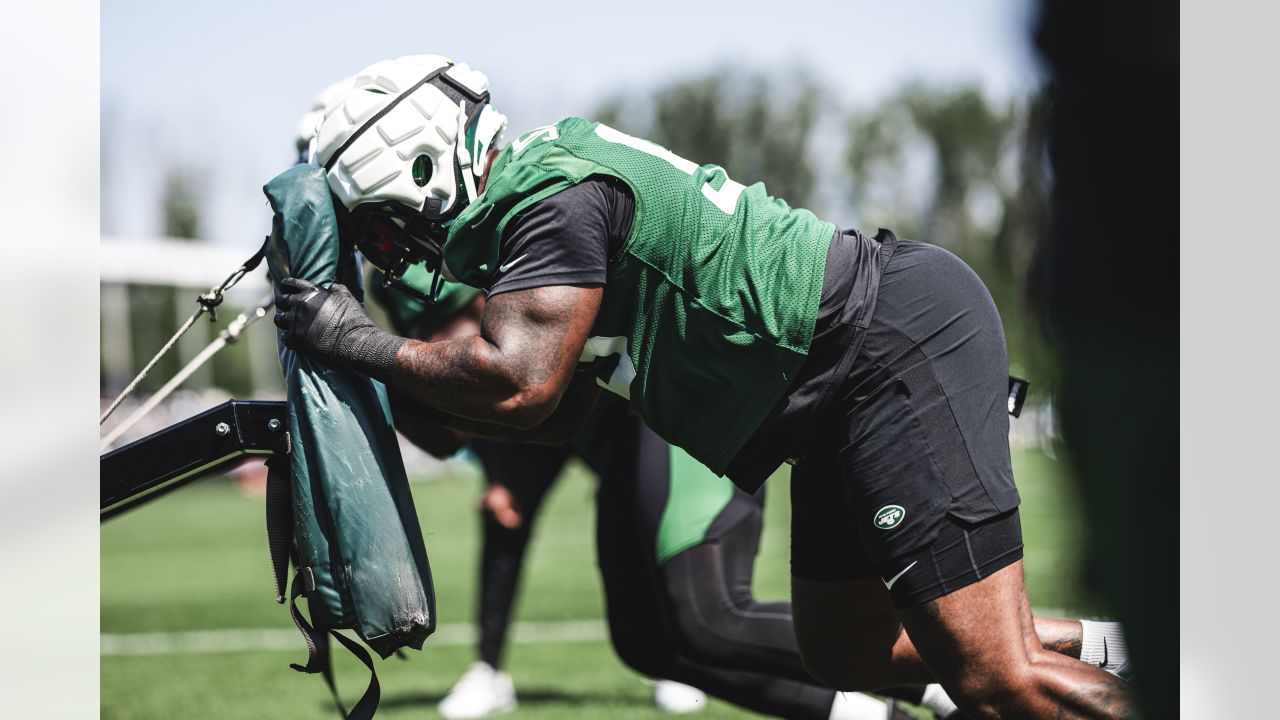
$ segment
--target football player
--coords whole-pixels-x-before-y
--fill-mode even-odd
[[[796,634],[806,669],[831,686],[854,691],[939,681],[965,713],[978,717],[1125,717],[1130,707],[1125,684],[1102,668],[1043,649],[1024,586],[1020,524],[1008,446],[1006,347],[998,313],[984,285],[962,261],[933,245],[838,228],[767,194],[762,184],[741,185],[715,165],[701,165],[599,123],[574,117],[526,132],[499,151],[494,145],[505,121],[489,105],[485,77],[439,56],[412,56],[367,67],[322,120],[311,158],[326,173],[346,233],[393,279],[417,262],[487,293],[479,334],[426,343],[378,330],[349,290],[286,279],[275,317],[288,343],[333,363],[378,378],[459,433],[520,442],[564,442],[587,420],[600,388],[624,398],[648,428],[746,492],[754,492],[783,461],[792,462],[792,598]]]
[[[881,700],[854,693],[839,693],[817,684],[804,669],[796,646],[788,603],[758,603],[751,590],[753,566],[762,528],[763,490],[752,497],[663,441],[641,424],[620,399],[597,407],[591,424],[566,446],[521,445],[468,438],[417,414],[417,403],[391,394],[398,428],[421,448],[438,457],[449,457],[467,443],[483,465],[488,487],[482,499],[482,554],[477,615],[479,657],[438,707],[445,718],[478,718],[509,711],[518,705],[513,681],[501,668],[514,599],[525,552],[543,498],[571,455],[580,456],[599,476],[597,549],[613,646],[627,665],[658,680],[654,697],[661,709],[687,713],[703,707],[706,698],[688,682],[742,707],[780,717],[821,720],[875,720],[911,716]],[[427,269],[415,264],[398,279],[398,291],[378,272],[370,291],[397,334],[435,342],[479,333],[485,298],[478,289],[455,283],[442,284],[431,302],[423,301],[433,285]],[[341,90],[351,84],[350,78],[326,88],[300,122],[297,146],[304,162],[316,125]],[[925,688],[895,688],[888,692],[944,715],[956,709],[938,685]]]

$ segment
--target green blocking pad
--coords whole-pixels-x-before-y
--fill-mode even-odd
[[[280,343],[279,354],[286,385],[290,444],[287,473],[274,466],[270,475],[268,525],[277,580],[278,599],[283,602],[283,568],[290,539],[296,548],[292,597],[306,596],[311,625],[294,608],[295,620],[306,637],[311,654],[304,671],[322,673],[330,680],[326,648],[328,631],[350,628],[384,659],[403,646],[419,649],[435,627],[435,597],[429,563],[398,446],[385,386],[365,375],[329,367]],[[327,287],[339,281],[358,293],[359,276],[352,252],[342,249],[327,182],[321,168],[298,165],[273,178],[264,189],[275,215],[267,258],[271,280],[278,293],[280,281],[291,275]],[[371,715],[377,703],[377,678],[350,717]],[[332,636],[359,656],[364,651],[336,633]]]

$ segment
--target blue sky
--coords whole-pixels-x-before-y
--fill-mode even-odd
[[[316,2],[152,2],[112,0],[101,7],[102,219],[104,232],[137,236],[159,232],[158,187],[166,166],[179,163],[199,170],[205,178],[204,231],[209,240],[255,246],[270,223],[259,187],[290,162],[292,137],[299,116],[320,88],[379,59],[432,51],[469,63],[490,75],[495,105],[510,117],[513,132],[575,114],[588,115],[602,99],[623,92],[641,93],[657,85],[722,66],[785,72],[801,67],[827,87],[831,114],[870,104],[906,80],[919,78],[938,84],[976,82],[997,100],[1025,94],[1040,82],[1040,70],[1026,38],[1032,5],[1025,0],[881,2],[655,2],[628,4],[564,1],[552,3]]]

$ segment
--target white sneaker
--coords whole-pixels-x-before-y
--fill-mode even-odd
[[[474,662],[438,706],[438,713],[449,720],[458,720],[482,718],[513,711],[517,706],[513,682],[508,674],[496,670],[485,662]]]
[[[654,686],[654,700],[657,707],[664,712],[676,714],[686,714],[702,711],[706,706],[706,697],[703,692],[693,687],[666,680],[658,680]]]
[[[895,720],[898,716],[893,714],[894,709],[892,704],[866,694],[855,692],[837,692],[829,716],[829,720]]]

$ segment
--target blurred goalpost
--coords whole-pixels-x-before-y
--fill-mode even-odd
[[[195,298],[240,265],[256,247],[234,245],[164,237],[124,237],[103,235],[99,252],[102,355],[104,384],[103,395],[112,395],[121,389],[138,370],[136,363],[147,359],[134,357],[130,289],[137,286],[168,288],[174,293],[176,312],[174,318],[155,318],[154,322],[169,331],[187,318],[195,307]],[[194,357],[226,322],[270,290],[265,278],[265,268],[260,268],[228,291],[222,312],[229,316],[215,324],[201,320],[178,344],[174,351],[183,363]],[[246,335],[241,341],[249,345],[250,377],[255,389],[272,388],[279,386],[274,341],[263,349],[260,332]],[[207,368],[203,376],[197,374],[197,384],[208,384]],[[153,350],[142,349],[148,358]]]

